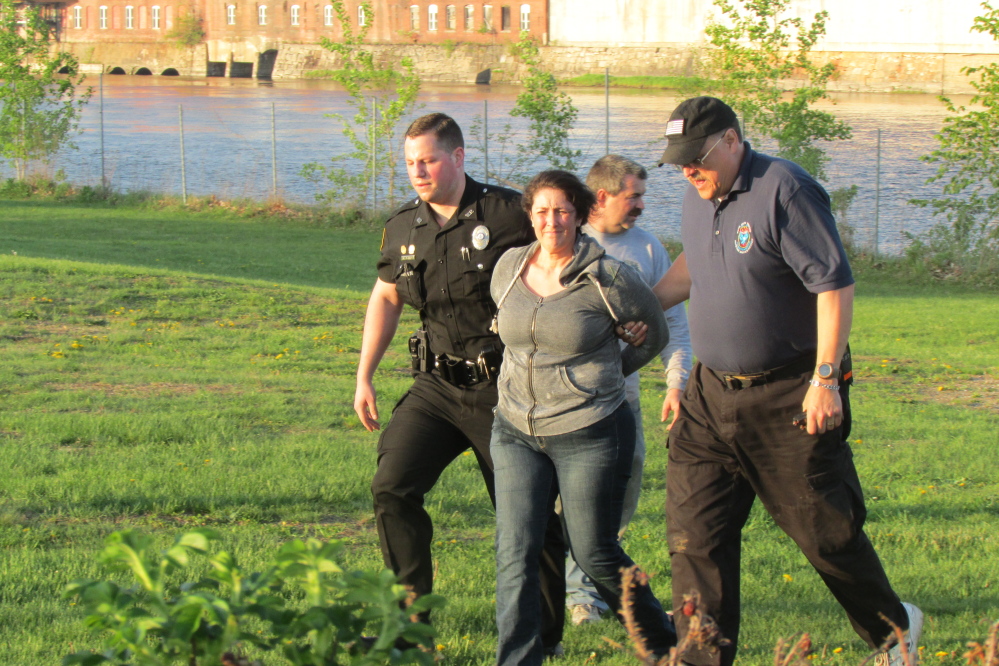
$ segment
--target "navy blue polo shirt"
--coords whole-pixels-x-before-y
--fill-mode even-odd
[[[828,194],[807,172],[792,162],[752,151],[747,141],[744,159],[730,193],[720,202],[703,200],[693,186],[689,186],[683,203],[681,235],[692,283],[688,314],[693,351],[704,366],[724,373],[755,373],[785,365],[816,349],[816,294],[849,286],[854,281],[832,214]]]

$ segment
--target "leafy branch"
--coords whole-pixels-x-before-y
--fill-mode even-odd
[[[320,39],[321,46],[340,57],[340,69],[330,72],[330,78],[344,87],[354,114],[349,117],[342,114],[330,114],[326,116],[340,121],[342,133],[351,147],[349,152],[331,157],[331,165],[308,163],[302,169],[303,176],[315,183],[329,182],[333,187],[317,195],[317,199],[332,205],[359,205],[372,191],[372,204],[376,203],[381,181],[387,182],[387,197],[391,201],[395,196],[398,155],[396,138],[398,123],[414,108],[421,82],[411,58],[400,59],[400,69],[376,63],[373,51],[363,47],[373,19],[371,3],[365,0],[360,4],[366,20],[355,31],[343,0],[332,0],[333,10],[342,31],[342,39],[335,41],[324,37]],[[349,161],[353,167],[343,166]]]
[[[962,68],[962,74],[976,78],[970,81],[975,91],[969,105],[980,105],[982,110],[969,110],[945,97],[940,98],[950,113],[937,136],[940,147],[920,159],[938,168],[926,183],[942,183],[942,196],[935,199],[917,199],[909,202],[921,207],[929,208],[934,216],[941,215],[947,219],[948,225],[935,227],[925,242],[917,241],[912,249],[913,254],[936,255],[937,268],[948,271],[961,262],[973,271],[993,270],[997,267],[996,252],[999,248],[999,62],[982,66]],[[999,42],[999,10],[983,1],[984,14],[975,18],[971,30],[988,35]]]
[[[90,87],[79,89],[83,81],[76,58],[70,54],[52,48],[52,26],[42,19],[36,7],[29,5],[19,7],[11,0],[0,0],[0,156],[13,162],[18,180],[26,178],[28,163],[33,160],[44,160],[65,145],[72,146],[70,138],[77,130],[81,112],[91,93]],[[61,76],[60,71],[69,72]]]
[[[811,61],[808,53],[825,33],[828,11],[817,12],[809,25],[799,17],[786,16],[790,0],[714,0],[714,4],[722,13],[723,21],[711,21],[705,31],[714,48],[710,52],[712,67],[721,87],[721,95],[741,115],[747,132],[774,139],[777,144],[776,155],[797,163],[818,179],[825,179],[826,151],[816,142],[847,139],[852,135],[849,126],[829,113],[810,108],[816,101],[827,98],[826,87],[835,72],[834,64],[819,66]],[[805,83],[786,94],[783,88],[784,82],[795,77],[805,79]]]

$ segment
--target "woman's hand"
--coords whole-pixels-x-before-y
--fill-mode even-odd
[[[619,339],[633,346],[638,347],[645,343],[648,327],[644,322],[628,322],[615,328],[615,333]]]

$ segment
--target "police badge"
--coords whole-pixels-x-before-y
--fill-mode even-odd
[[[473,247],[478,250],[483,250],[487,248],[490,240],[490,233],[488,228],[484,225],[479,225],[474,228],[471,239]]]

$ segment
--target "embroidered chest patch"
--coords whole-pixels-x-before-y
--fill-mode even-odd
[[[736,249],[740,254],[744,254],[748,252],[752,246],[754,241],[752,234],[751,226],[749,222],[742,222],[737,229],[735,241],[735,245]]]

